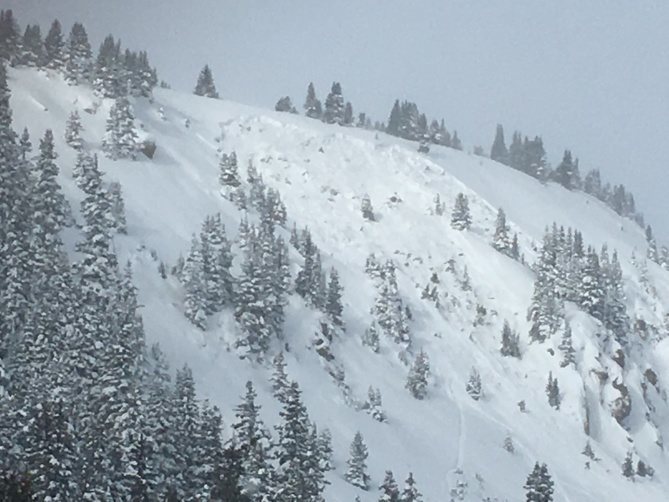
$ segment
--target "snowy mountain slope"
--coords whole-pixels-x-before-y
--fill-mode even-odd
[[[669,388],[669,351],[665,323],[669,301],[669,274],[649,262],[645,285],[631,255],[642,261],[646,245],[642,230],[592,198],[551,184],[544,186],[533,179],[487,159],[435,146],[427,156],[415,152],[415,144],[374,132],[330,126],[309,119],[156,89],[154,102],[142,100],[133,103],[142,134],[155,140],[158,149],[153,160],[114,161],[99,157],[108,180],[120,180],[124,191],[129,235],[116,237],[117,252],[132,263],[149,341],[160,341],[176,368],[186,362],[193,368],[201,394],[220,406],[228,422],[247,379],[255,381],[261,397],[264,420],[275,423],[280,406],[271,397],[268,365],[245,360],[232,346],[238,329],[229,310],[211,318],[205,333],[192,326],[183,315],[183,291],[174,276],[163,281],[157,271],[159,260],[171,265],[188,250],[190,238],[206,215],[221,212],[229,235],[235,236],[242,213],[221,195],[217,167],[220,152],[237,151],[243,175],[247,161],[252,160],[268,185],[279,190],[288,210],[289,225],[307,226],[323,255],[324,267],[336,266],[343,284],[346,331],[331,347],[353,396],[347,400],[311,344],[319,317],[296,295],[290,296],[286,326],[288,374],[300,383],[311,416],[319,426],[332,430],[336,470],[330,474],[326,500],[377,500],[375,489],[364,493],[343,481],[350,440],[360,429],[370,450],[369,465],[374,487],[381,482],[384,470],[391,469],[400,480],[412,470],[427,501],[448,500],[459,483],[467,483],[462,500],[521,500],[525,478],[537,460],[547,463],[556,483],[556,501],[665,500],[669,489],[669,463],[658,442],[669,433],[669,411],[663,389]],[[535,277],[531,269],[500,254],[490,246],[498,207],[503,207],[528,263],[534,262],[545,228],[554,222],[581,230],[586,243],[619,251],[630,311],[657,328],[657,335],[635,345],[623,369],[597,338],[597,322],[568,303],[568,318],[573,327],[578,369],[560,367],[556,350],[560,339],[529,345],[526,316]],[[47,127],[56,131],[62,185],[74,209],[82,197],[70,176],[76,155],[62,140],[65,121],[72,109],[80,110],[87,149],[99,150],[111,101],[96,99],[89,88],[68,86],[58,75],[27,70],[10,71],[15,127],[28,126],[35,140]],[[383,339],[380,355],[360,344],[376,294],[373,281],[363,272],[368,254],[395,261],[401,295],[412,312],[413,352],[423,347],[429,355],[433,376],[426,401],[415,400],[404,387],[408,367],[398,359],[399,346]],[[611,415],[609,405],[617,396],[610,382],[619,375],[629,387],[633,405],[626,432]],[[654,478],[631,483],[620,475],[620,464],[631,447],[657,471]],[[459,191],[468,195],[474,223],[470,231],[460,232],[450,228],[450,209]],[[365,399],[369,384],[381,389],[389,423],[378,423],[354,405]],[[506,318],[521,334],[522,360],[499,356],[502,323]],[[434,271],[440,275],[443,309],[421,299],[421,291]],[[559,378],[563,401],[559,412],[549,406],[544,390],[549,370]],[[464,390],[472,366],[481,373],[485,398],[474,402]],[[645,369],[652,368],[658,376],[657,392],[651,390],[652,413],[642,397]],[[586,408],[593,449],[601,460],[584,470]],[[379,221],[370,223],[360,216],[360,202],[368,193]],[[432,213],[437,193],[448,209],[442,217]],[[475,326],[477,304],[488,310],[483,323]],[[507,434],[513,437],[514,455],[501,448]],[[465,266],[474,290],[461,291]],[[293,278],[302,258],[292,249]],[[528,412],[520,413],[517,402],[525,400]]]

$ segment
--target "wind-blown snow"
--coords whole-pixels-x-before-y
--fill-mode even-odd
[[[278,189],[287,207],[290,225],[308,226],[323,255],[324,267],[336,266],[344,288],[346,334],[333,343],[333,354],[344,369],[354,399],[365,400],[368,385],[380,388],[389,423],[379,423],[349,404],[310,345],[318,317],[296,296],[290,296],[285,331],[290,350],[286,355],[289,375],[300,383],[312,419],[332,431],[336,470],[330,473],[327,501],[377,500],[375,488],[365,493],[343,481],[349,444],[358,429],[369,447],[369,468],[374,488],[389,468],[400,482],[412,471],[427,501],[448,500],[459,483],[467,483],[462,500],[521,500],[525,478],[536,461],[546,462],[555,481],[557,501],[665,501],[669,492],[669,462],[658,442],[669,430],[665,391],[656,392],[652,422],[645,420],[641,385],[643,371],[651,366],[659,377],[658,389],[669,388],[669,341],[658,337],[635,350],[623,371],[607,354],[599,355],[596,321],[569,304],[567,316],[573,327],[578,369],[559,367],[558,337],[543,344],[528,345],[526,313],[535,277],[531,269],[500,254],[490,246],[498,206],[503,208],[528,263],[533,263],[545,228],[554,222],[581,230],[586,243],[599,247],[605,242],[620,254],[630,311],[666,334],[665,318],[669,304],[669,274],[649,262],[648,287],[643,285],[631,255],[642,261],[646,245],[642,229],[589,196],[538,181],[487,159],[436,146],[427,156],[416,152],[416,144],[375,132],[326,125],[301,117],[156,89],[154,102],[143,100],[133,103],[142,135],[157,142],[155,158],[114,162],[100,156],[100,166],[108,178],[123,184],[129,235],[115,237],[120,259],[132,261],[149,342],[159,341],[176,368],[187,362],[193,369],[200,394],[221,407],[228,424],[247,378],[257,384],[266,423],[277,421],[279,406],[271,397],[268,366],[242,359],[232,346],[237,329],[229,310],[211,319],[206,333],[192,326],[183,315],[181,286],[172,275],[164,281],[157,272],[160,260],[170,266],[188,250],[190,238],[206,215],[221,212],[229,235],[235,236],[242,213],[221,195],[218,180],[219,152],[236,150],[243,176],[247,161],[252,159],[268,185]],[[99,150],[111,101],[97,99],[89,88],[69,86],[56,74],[24,70],[9,71],[15,128],[29,127],[34,142],[50,127],[56,134],[62,185],[74,209],[82,198],[71,177],[75,154],[62,139],[66,118],[73,109],[80,110],[87,149]],[[433,373],[427,399],[418,402],[404,387],[408,368],[397,358],[398,347],[383,339],[380,355],[361,345],[360,336],[368,326],[376,289],[363,269],[369,253],[396,262],[400,292],[413,313],[414,348],[427,350]],[[610,380],[622,374],[632,394],[633,408],[626,431],[611,417],[607,407],[615,397],[609,384],[601,384],[593,369],[608,371]],[[631,447],[656,470],[655,478],[630,482],[620,475],[622,459]],[[468,194],[473,220],[472,230],[461,232],[451,229],[449,214],[457,192]],[[521,334],[522,360],[499,356],[502,323],[506,318]],[[443,312],[419,296],[434,270],[440,274]],[[559,378],[563,401],[559,412],[549,407],[544,389],[549,370]],[[584,401],[589,402],[590,441],[600,461],[585,469]],[[474,402],[464,390],[472,366],[481,373],[485,398]],[[463,293],[446,264],[454,258],[457,275],[467,269],[474,291]],[[379,221],[365,221],[360,214],[360,201],[368,193]],[[485,326],[473,326],[478,303],[488,310]],[[448,209],[442,217],[432,213],[437,193]],[[502,448],[505,436],[512,436],[515,454]],[[520,413],[517,402],[526,401],[528,413]],[[301,259],[293,249],[293,273]],[[78,237],[68,231],[69,245]]]

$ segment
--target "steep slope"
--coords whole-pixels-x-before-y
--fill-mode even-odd
[[[311,417],[332,431],[336,470],[330,474],[326,500],[377,500],[377,491],[363,492],[343,481],[349,443],[360,429],[370,450],[369,465],[374,487],[383,480],[383,471],[391,468],[399,480],[413,471],[426,500],[520,499],[526,476],[537,460],[547,463],[556,483],[556,500],[666,500],[669,466],[661,443],[669,428],[665,390],[669,385],[669,351],[665,325],[669,300],[669,275],[651,263],[642,275],[646,244],[642,230],[591,197],[533,179],[487,159],[435,146],[428,155],[415,153],[415,144],[373,132],[325,125],[309,119],[156,89],[154,100],[133,103],[142,134],[157,142],[155,158],[113,162],[100,156],[101,167],[109,180],[119,180],[124,190],[129,234],[115,238],[121,261],[130,260],[140,294],[147,337],[162,344],[174,366],[192,365],[202,395],[221,407],[228,421],[248,378],[257,385],[267,423],[277,420],[279,406],[271,396],[269,364],[254,362],[233,347],[239,331],[229,310],[212,317],[205,332],[196,328],[183,316],[183,291],[176,277],[160,278],[159,261],[172,265],[188,250],[190,238],[207,215],[221,212],[229,235],[235,236],[243,213],[222,195],[218,179],[218,155],[235,150],[243,173],[251,159],[268,185],[278,190],[287,207],[289,226],[308,227],[322,253],[325,269],[335,265],[343,283],[346,332],[331,344],[335,362],[327,362],[312,348],[319,317],[296,295],[290,296],[285,327],[289,375],[301,384]],[[535,262],[545,228],[553,223],[581,230],[587,244],[617,249],[622,265],[630,315],[647,323],[646,340],[635,328],[624,367],[614,361],[614,346],[601,340],[599,323],[569,303],[566,312],[574,332],[577,366],[560,367],[557,336],[543,344],[529,344],[526,316],[535,276],[529,267],[504,256],[490,247],[498,207],[503,207],[527,263]],[[71,178],[76,154],[62,141],[65,119],[74,108],[81,112],[87,149],[99,150],[111,101],[97,99],[87,87],[70,87],[56,74],[14,69],[9,73],[16,129],[27,126],[35,138],[47,127],[56,131],[62,184],[74,209],[82,197]],[[376,290],[364,267],[371,252],[381,261],[394,260],[401,297],[411,310],[412,354],[423,348],[430,357],[432,376],[426,400],[415,400],[404,387],[408,368],[400,359],[404,349],[384,338],[379,355],[362,345],[361,336],[370,325]],[[630,447],[655,469],[655,478],[633,483],[620,476],[620,465]],[[449,224],[450,209],[458,192],[468,195],[474,224],[468,232],[455,231]],[[617,377],[628,386],[633,408],[623,427],[611,416],[610,405],[618,396],[611,383]],[[381,390],[389,423],[378,423],[358,408],[371,384]],[[504,358],[498,353],[504,319],[521,333],[522,359]],[[563,399],[560,411],[550,408],[544,391],[549,371],[559,378]],[[421,292],[435,271],[440,278],[441,309],[421,298]],[[481,373],[485,397],[474,402],[464,389],[473,366]],[[599,461],[584,470],[585,420]],[[360,214],[361,198],[370,195],[378,221],[365,221]],[[433,212],[437,193],[448,209],[442,217]],[[293,248],[291,255],[293,279],[303,259]],[[651,367],[659,378],[653,390],[643,373]],[[335,370],[344,370],[346,389],[330,375]],[[507,434],[513,438],[515,454],[501,447]],[[461,288],[467,273],[473,289]],[[527,413],[519,412],[518,401],[527,403]],[[276,340],[270,354],[281,349]],[[73,229],[69,245],[78,237]]]

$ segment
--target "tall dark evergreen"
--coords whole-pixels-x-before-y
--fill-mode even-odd
[[[367,472],[367,467],[366,462],[368,455],[367,448],[360,432],[356,432],[350,447],[349,459],[347,461],[348,468],[344,476],[347,482],[366,491],[369,487],[370,478]]]
[[[455,204],[451,216],[451,227],[457,230],[466,230],[470,228],[472,222],[469,207],[468,197],[462,193],[458,193],[456,197]]]
[[[508,321],[505,321],[503,326],[502,335],[502,339],[500,351],[503,356],[520,358],[521,356],[519,344],[519,334],[512,331]]]
[[[495,231],[492,242],[492,246],[498,251],[512,258],[518,258],[513,254],[517,255],[517,248],[515,253],[514,252],[513,240],[510,234],[509,226],[507,225],[505,213],[501,207],[498,210],[496,222]]]
[[[238,450],[241,458],[240,464],[241,472],[239,479],[242,494],[248,496],[251,500],[266,501],[275,500],[275,472],[270,462],[272,442],[269,432],[265,427],[260,416],[260,406],[256,403],[257,395],[251,382],[246,382],[246,392],[241,402],[235,409],[235,421],[233,425],[233,443]]]
[[[56,18],[53,22],[47,35],[44,40],[46,63],[49,68],[58,69],[62,69],[65,64],[65,43],[63,39],[62,29],[60,23]]]
[[[397,484],[394,478],[392,471],[387,470],[385,473],[384,479],[382,483],[379,487],[381,494],[378,500],[380,502],[400,502],[400,492]]]
[[[415,399],[424,399],[427,394],[428,379],[430,372],[429,360],[426,353],[421,350],[416,357],[407,377],[407,381],[405,386]]]
[[[19,60],[21,64],[30,67],[42,67],[46,62],[45,50],[40,27],[37,23],[34,25],[27,25],[24,32],[21,54]]]
[[[205,65],[199,74],[197,82],[194,90],[194,94],[205,97],[218,99],[219,95],[216,88],[211,70],[208,65]]]
[[[128,158],[134,160],[139,150],[139,141],[134,120],[134,116],[131,105],[127,97],[123,96],[118,98],[112,107],[107,122],[105,135],[102,142],[102,149],[107,157],[113,160],[125,159]]]
[[[83,129],[79,113],[75,109],[70,115],[67,121],[65,129],[65,140],[67,144],[75,150],[80,151],[83,147],[83,140],[81,137],[81,133]]]
[[[21,37],[18,24],[11,9],[0,10],[0,65],[5,63],[14,64],[20,55],[21,41]]]
[[[6,358],[7,346],[17,341],[21,326],[28,314],[30,228],[25,225],[32,220],[27,203],[30,192],[30,180],[26,164],[21,161],[17,135],[12,128],[12,114],[9,103],[10,93],[7,83],[4,64],[0,64],[0,358]]]
[[[325,123],[344,125],[345,106],[340,83],[334,81],[331,90],[326,99],[322,118]]]
[[[330,272],[329,280],[327,288],[327,292],[325,309],[333,324],[339,327],[343,327],[343,320],[342,318],[343,308],[341,299],[342,295],[342,289],[336,269],[332,268]]]
[[[400,502],[422,502],[423,498],[416,485],[416,483],[412,473],[410,473],[405,482],[405,485],[400,498]]]
[[[92,52],[87,33],[83,25],[77,22],[72,26],[67,43],[66,50],[66,57],[65,74],[68,81],[74,84],[78,84],[90,81],[92,72]]]
[[[504,164],[508,164],[509,160],[509,153],[506,146],[504,136],[503,126],[501,124],[497,124],[496,133],[495,138],[490,151],[490,159],[500,162]]]
[[[540,464],[537,462],[528,477],[524,486],[526,493],[526,502],[552,502],[553,498],[554,484],[545,464]]]
[[[224,187],[238,188],[241,184],[241,181],[238,170],[238,166],[236,153],[234,151],[229,154],[223,153],[219,165],[219,183]]]
[[[303,107],[305,111],[305,115],[310,118],[321,119],[323,112],[321,103],[316,96],[315,89],[313,83],[310,83],[307,90],[307,95]]]
[[[120,50],[120,42],[116,42],[112,35],[108,35],[101,44],[95,62],[93,72],[93,85],[96,92],[99,96],[107,98],[117,98],[127,93],[127,82],[124,77],[124,71],[122,66]]]
[[[567,189],[575,189],[579,188],[580,177],[578,175],[577,160],[575,161],[572,157],[571,151],[565,150],[562,161],[556,168],[553,173],[553,179]]]
[[[284,406],[280,414],[282,421],[277,428],[277,445],[276,456],[278,463],[278,481],[277,494],[278,500],[315,502],[323,500],[322,495],[325,484],[324,472],[320,468],[318,459],[319,449],[317,438],[312,435],[312,427],[305,407],[301,399],[301,393],[296,382],[293,382],[288,390]]]

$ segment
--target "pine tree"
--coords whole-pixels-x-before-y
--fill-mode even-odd
[[[106,98],[117,98],[127,93],[127,82],[124,76],[124,71],[121,59],[120,48],[120,43],[117,43],[110,34],[103,41],[99,49],[94,66],[93,75],[93,85],[96,92],[99,96]]]
[[[513,242],[509,235],[509,228],[506,222],[506,218],[505,213],[502,208],[498,208],[495,231],[493,238],[492,245],[499,252],[513,258]]]
[[[37,25],[27,25],[24,32],[21,56],[19,60],[21,64],[31,67],[42,67],[45,63],[45,59],[44,46],[42,38],[40,26],[36,24]]]
[[[505,320],[503,327],[502,334],[502,342],[500,351],[503,356],[521,358],[519,343],[519,335],[511,330],[509,323]]]
[[[287,391],[289,387],[289,381],[285,370],[286,366],[285,360],[283,352],[279,352],[273,359],[273,373],[270,380],[272,385],[273,395],[280,403],[285,403]]]
[[[279,500],[321,500],[321,495],[325,485],[324,472],[318,468],[318,443],[301,398],[301,393],[296,382],[293,382],[288,390],[286,402],[280,414],[283,423],[276,427],[278,438],[276,456],[279,467],[279,484],[277,496]]]
[[[573,160],[571,152],[569,150],[565,150],[562,161],[553,172],[553,179],[564,187],[570,190],[577,189],[580,187],[580,176],[578,173],[578,160]]]
[[[401,502],[399,489],[393,475],[392,471],[387,470],[383,481],[379,488],[381,494],[378,500],[380,502]]]
[[[343,322],[342,318],[343,308],[341,299],[342,295],[342,288],[339,281],[339,276],[335,268],[331,268],[329,280],[327,289],[325,310],[333,324],[338,327],[343,327]]]
[[[405,482],[405,486],[402,492],[400,499],[401,502],[422,502],[423,499],[422,494],[417,490],[416,483],[413,477],[413,473],[410,472],[408,477]]]
[[[352,104],[350,102],[346,102],[345,108],[344,109],[343,120],[342,125],[349,126],[353,126],[354,120],[354,116]]]
[[[468,198],[462,193],[458,193],[456,197],[455,204],[451,217],[451,227],[457,230],[466,230],[470,228],[472,222],[469,207]]]
[[[391,111],[388,122],[388,125],[386,129],[387,133],[394,136],[400,136],[401,115],[401,111],[400,104],[399,100],[396,100]]]
[[[548,397],[548,401],[550,406],[558,410],[559,410],[561,401],[561,397],[559,389],[558,382],[557,378],[553,378],[552,373],[553,372],[549,372],[549,377],[548,382],[546,388],[546,393]]]
[[[362,343],[367,346],[371,348],[373,352],[378,353],[380,350],[380,341],[378,331],[374,323],[368,328],[366,329],[362,336]]]
[[[382,398],[381,393],[379,389],[375,389],[370,385],[368,392],[368,400],[366,404],[367,409],[368,413],[372,416],[372,418],[379,422],[386,422],[386,417],[385,413],[382,408]]]
[[[310,118],[317,119],[321,119],[322,115],[322,106],[319,100],[317,99],[313,83],[310,83],[308,87],[306,100],[303,107],[305,111],[305,115]]]
[[[590,249],[587,254],[585,263],[582,271],[579,289],[579,302],[585,311],[597,319],[602,320],[604,313],[604,291],[602,283],[602,273],[597,254],[594,250]]]
[[[184,314],[193,324],[201,329],[205,329],[206,325],[207,306],[206,301],[206,287],[203,266],[202,245],[195,235],[193,235],[189,254],[186,260],[184,271],[184,286],[185,290],[184,307]]]
[[[347,461],[348,467],[344,477],[349,483],[366,491],[369,487],[370,478],[367,472],[367,467],[366,462],[368,455],[367,448],[363,440],[361,433],[357,431],[350,446],[350,455]]]
[[[80,151],[83,147],[83,141],[81,137],[81,132],[83,129],[78,111],[74,110],[70,115],[66,124],[65,135],[65,140],[67,144],[77,151]]]
[[[64,49],[65,45],[63,38],[60,22],[56,19],[53,22],[47,35],[44,40],[45,53],[47,66],[54,69],[61,69],[64,67],[65,59]]]
[[[194,94],[200,96],[217,99],[220,98],[216,88],[211,70],[208,65],[205,65],[199,74],[196,86],[194,90]]]
[[[192,372],[187,365],[177,372],[173,400],[175,451],[176,475],[173,481],[173,488],[180,499],[192,499],[201,488],[199,472],[198,473],[200,463],[203,459],[199,457],[195,439],[199,436],[198,432],[201,426],[199,407],[197,401]]]
[[[246,382],[246,392],[241,402],[235,409],[236,420],[233,426],[233,443],[241,455],[241,470],[239,485],[242,489],[242,494],[253,500],[268,500],[272,494],[274,479],[274,473],[269,460],[271,453],[271,438],[260,417],[260,406],[256,404],[257,395],[251,382]]]
[[[634,479],[635,473],[632,455],[632,451],[628,451],[622,466],[622,475],[629,479]]]
[[[458,136],[457,131],[454,131],[451,140],[450,144],[451,148],[462,151],[463,150],[463,146],[461,141]]]
[[[338,82],[334,82],[325,102],[325,107],[322,118],[325,123],[332,124],[344,125],[344,119],[345,109],[341,86]]]
[[[296,109],[293,105],[291,98],[289,96],[285,96],[280,98],[277,102],[275,106],[275,111],[296,114],[298,113]]]
[[[571,364],[575,364],[575,351],[573,347],[572,340],[572,331],[569,323],[566,323],[564,332],[562,338],[561,342],[558,348],[562,353],[562,360],[560,364],[561,367],[566,367]]]
[[[92,54],[88,36],[83,24],[77,22],[73,24],[67,41],[65,74],[68,81],[73,84],[79,84],[91,80],[92,62]]]
[[[422,349],[416,357],[408,375],[407,381],[405,386],[416,399],[424,399],[427,394],[428,379],[430,371],[429,361],[426,353]]]
[[[509,160],[508,158],[509,154],[505,143],[504,136],[503,126],[501,124],[497,124],[495,139],[491,148],[490,155],[491,160],[497,161],[503,164],[508,164]]]
[[[125,214],[125,205],[122,192],[122,188],[119,182],[115,181],[109,184],[108,190],[108,194],[110,209],[110,216],[111,220],[110,227],[117,231],[119,234],[127,234],[127,226]]]
[[[238,188],[241,184],[241,180],[239,176],[236,153],[234,151],[229,154],[222,154],[219,166],[219,183],[225,187]]]
[[[371,201],[368,195],[366,194],[362,196],[361,206],[361,210],[363,218],[369,221],[376,221]]]
[[[107,121],[105,137],[102,142],[102,149],[107,157],[113,160],[116,160],[128,158],[135,159],[139,149],[139,141],[134,121],[134,117],[131,105],[126,97],[123,96],[118,98],[112,107]]]
[[[553,498],[554,484],[545,464],[540,464],[537,462],[527,479],[524,487],[526,491],[526,502],[552,502]]]
[[[481,378],[479,372],[474,368],[472,368],[469,377],[468,381],[466,385],[466,390],[469,395],[473,399],[477,401],[481,399],[483,395],[482,389]]]
[[[18,24],[11,9],[0,10],[0,64],[14,64],[20,56],[21,38]]]

